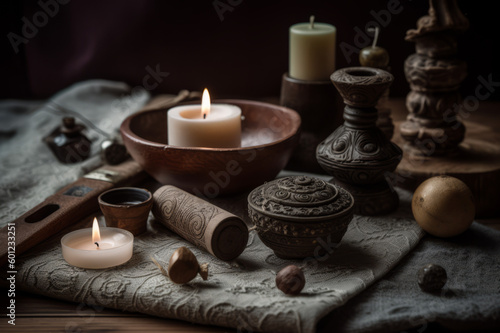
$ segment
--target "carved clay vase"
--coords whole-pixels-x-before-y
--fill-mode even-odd
[[[388,213],[396,209],[399,203],[398,195],[389,185],[386,179],[387,175],[395,170],[402,157],[402,151],[396,144],[392,143],[376,125],[377,117],[377,111],[376,106],[379,99],[393,82],[393,75],[384,70],[368,67],[351,67],[338,70],[331,75],[331,80],[343,98],[346,105],[344,111],[344,124],[339,127],[317,147],[317,160],[324,170],[334,177],[331,182],[348,190],[353,196],[355,201],[354,213],[364,215],[378,215]]]

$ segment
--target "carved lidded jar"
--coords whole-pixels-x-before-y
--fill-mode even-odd
[[[344,189],[335,185],[315,177],[303,176],[291,176],[278,179],[264,184],[254,189],[248,196],[248,207],[249,215],[256,227],[257,233],[264,244],[273,250],[278,257],[285,259],[293,259],[320,256],[332,251],[331,246],[335,247],[339,245],[353,216],[354,199],[350,193]]]

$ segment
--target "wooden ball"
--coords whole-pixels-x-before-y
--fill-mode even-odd
[[[473,196],[471,191],[465,183],[458,179],[450,176],[436,176],[426,180],[415,190],[412,201],[412,211],[415,219],[422,229],[432,235],[439,237],[450,237],[458,235],[467,230],[472,223],[475,216],[475,208]]]

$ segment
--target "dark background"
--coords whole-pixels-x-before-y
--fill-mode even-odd
[[[20,50],[16,54],[8,38],[9,32],[21,36],[26,19],[33,23],[34,17],[43,18],[38,12],[44,11],[39,1],[9,1],[2,1],[0,22],[2,30],[1,52],[2,56],[0,98],[46,98],[78,81],[97,78],[127,82],[131,87],[142,86],[147,66],[170,73],[151,93],[177,93],[180,89],[199,90],[208,87],[213,98],[235,97],[242,98],[255,98],[279,95],[282,74],[288,70],[288,30],[290,25],[307,21],[310,15],[315,15],[317,22],[331,23],[337,27],[337,68],[359,65],[356,53],[348,60],[338,47],[343,42],[355,47],[356,28],[364,30],[367,23],[375,19],[370,12],[386,10],[389,0],[338,1],[293,0],[267,1],[257,0],[181,1],[59,0],[68,4],[58,4],[57,12],[38,28],[37,33],[25,43],[19,45]],[[463,95],[473,95],[480,75],[498,82],[499,40],[498,16],[495,2],[461,0],[458,4],[471,23],[470,29],[459,38],[460,57],[468,62],[469,74],[461,89]],[[416,28],[416,20],[428,12],[428,1],[400,0],[401,13],[393,15],[382,29],[378,44],[388,49],[395,81],[391,89],[392,96],[405,96],[409,89],[403,73],[403,62],[414,50],[414,44],[404,41],[406,30]],[[221,18],[214,7],[214,3],[229,5]],[[500,89],[496,89],[490,99],[498,99]],[[41,0],[41,2],[55,4],[57,0]]]

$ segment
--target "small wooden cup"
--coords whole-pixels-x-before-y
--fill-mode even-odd
[[[141,234],[147,230],[147,220],[153,204],[152,195],[148,190],[140,188],[130,187],[122,187],[109,190],[103,193],[97,198],[102,212],[105,217],[107,227],[115,227],[124,229],[129,231],[135,235]]]

